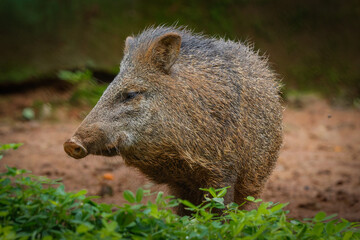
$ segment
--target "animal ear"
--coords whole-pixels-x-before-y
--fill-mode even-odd
[[[154,40],[154,41],[148,50],[146,54],[150,59],[151,63],[157,68],[167,73],[168,73],[171,67],[177,59],[180,51],[181,43],[181,37],[179,34],[171,32],[172,33],[167,33],[161,36]]]
[[[125,54],[127,52],[131,44],[133,43],[134,39],[133,37],[129,36],[128,36],[125,41],[125,45],[124,52]]]

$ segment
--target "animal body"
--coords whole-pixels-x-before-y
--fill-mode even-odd
[[[173,195],[196,204],[201,203],[204,194],[198,188],[211,187],[218,188],[230,186],[224,203],[236,202],[241,204],[247,196],[258,196],[275,165],[282,142],[282,108],[279,93],[280,84],[275,73],[270,69],[267,60],[245,44],[228,40],[212,38],[193,33],[185,28],[159,26],[146,29],[138,35],[126,38],[124,54],[119,73],[103,94],[98,103],[83,121],[72,137],[64,143],[64,150],[73,158],[82,158],[90,154],[110,156],[121,155],[127,164],[137,168],[155,182],[167,184]],[[180,206],[177,212],[182,215],[188,213]]]

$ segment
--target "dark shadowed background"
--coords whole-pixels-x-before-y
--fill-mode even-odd
[[[318,1],[306,0],[302,1],[270,0],[255,1],[243,0],[239,1],[231,0],[220,1],[208,0],[179,1],[171,0],[147,1],[143,0],[81,0],[77,1],[43,0],[0,0],[0,86],[29,81],[47,81],[54,78],[59,70],[89,68],[94,71],[102,73],[109,79],[117,73],[122,55],[124,39],[129,35],[137,33],[149,25],[170,24],[186,25],[191,29],[211,35],[251,42],[260,52],[269,55],[273,67],[281,76],[285,85],[285,90],[317,91],[333,99],[340,98],[350,104],[360,96],[360,2],[356,0],[342,1],[338,0]]]

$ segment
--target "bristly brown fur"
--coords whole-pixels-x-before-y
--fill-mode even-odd
[[[154,28],[149,28],[136,36],[127,38],[124,56],[119,74],[110,85],[98,103],[79,128],[75,134],[85,147],[89,153],[109,155],[104,153],[110,145],[125,159],[126,163],[139,169],[155,182],[168,184],[175,196],[199,205],[202,199],[201,187],[212,187],[216,188],[231,186],[225,199],[226,203],[233,202],[242,203],[247,195],[258,196],[275,165],[282,142],[282,110],[279,92],[280,84],[275,73],[268,66],[267,59],[261,56],[250,47],[241,43],[228,40],[211,38],[195,34],[183,28],[161,26]],[[136,96],[128,101],[129,92],[136,92]],[[178,214],[187,214],[183,208],[179,208]]]

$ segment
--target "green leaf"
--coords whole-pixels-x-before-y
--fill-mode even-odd
[[[62,196],[65,196],[66,195],[65,190],[65,186],[63,185],[61,185],[56,189],[55,194]]]
[[[83,195],[87,194],[88,191],[84,189],[82,190],[81,190],[72,196],[75,198],[76,198]]]
[[[322,233],[324,228],[324,224],[325,223],[319,222],[318,223],[317,222],[313,228],[312,233],[317,236],[321,236]]]
[[[151,209],[150,213],[153,217],[158,218],[159,216],[158,206],[155,204],[151,204],[150,207],[150,211]]]
[[[318,212],[315,216],[313,220],[316,222],[323,221],[325,219],[326,215],[326,213],[324,212]]]
[[[123,193],[123,195],[124,199],[128,201],[130,203],[135,203],[135,199],[136,200],[133,193],[131,191],[127,190],[126,189]]]
[[[142,188],[139,188],[136,193],[136,202],[139,203],[142,201],[143,196],[144,192]]]
[[[208,192],[213,196],[211,197],[216,197],[216,193],[214,188],[210,187],[208,190]]]
[[[218,198],[216,197],[212,199],[214,201],[218,203],[223,204],[224,203],[224,199],[222,198]]]
[[[285,204],[281,204],[281,203],[276,205],[270,209],[272,211],[270,212],[274,212],[273,213],[278,211],[282,209],[284,206],[285,208]]]
[[[333,220],[331,221],[330,221],[326,224],[325,229],[328,234],[331,235],[334,233],[335,229],[334,227],[336,223],[338,220]]]
[[[11,149],[15,150],[19,147],[23,145],[23,143],[12,143],[8,144],[0,145],[0,151],[8,150]]]
[[[180,202],[181,203],[186,206],[192,209],[197,209],[199,208],[190,202],[186,200],[179,200]]]
[[[298,232],[297,237],[297,239],[302,239],[302,237],[303,237],[305,233],[308,228],[308,226],[306,225],[304,225],[301,230],[302,231]]]
[[[351,224],[347,221],[343,219],[343,222],[342,222],[338,224],[334,227],[334,231],[337,232],[335,233],[343,231],[344,229],[350,225]]]
[[[255,200],[255,198],[251,196],[249,196],[245,199],[248,201],[254,202]]]
[[[353,234],[354,233],[349,231],[345,233],[343,237],[343,240],[350,240]]]
[[[163,199],[163,195],[164,193],[160,191],[161,192],[158,192],[155,202],[156,202],[156,204],[160,205],[162,203]]]
[[[267,225],[262,225],[257,231],[256,229],[256,233],[252,236],[246,239],[257,239],[266,229]]]
[[[94,227],[94,226],[88,223],[86,224],[82,224],[78,226],[77,225],[76,232],[76,233],[80,233],[79,234],[87,232],[93,229]]]
[[[225,196],[227,192],[227,188],[222,188],[220,192],[219,190],[219,193],[217,195],[218,198],[221,198]]]
[[[136,215],[132,213],[128,212],[121,212],[116,216],[116,220],[119,226],[122,227],[127,227],[136,220]]]
[[[98,204],[99,209],[103,212],[109,213],[113,212],[112,211],[113,206],[110,204],[100,203],[102,204]]]
[[[118,223],[115,221],[107,222],[103,219],[102,221],[103,225],[109,233],[110,232],[114,232],[117,227],[118,227]]]
[[[334,214],[330,215],[324,218],[323,221],[326,221],[333,218],[337,216],[337,214]]]

